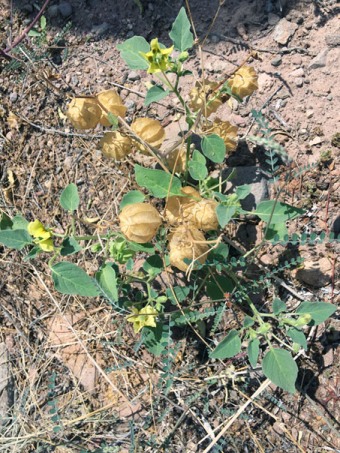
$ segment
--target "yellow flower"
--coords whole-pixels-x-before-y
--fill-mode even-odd
[[[140,310],[136,308],[132,308],[133,314],[127,316],[127,321],[133,323],[133,328],[135,333],[137,333],[145,326],[156,327],[156,317],[158,313],[154,308],[148,305]]]
[[[169,48],[161,48],[158,42],[158,38],[156,38],[151,41],[150,45],[151,49],[150,51],[146,53],[140,52],[140,55],[147,60],[149,64],[148,73],[154,73],[164,71],[168,69],[170,65],[169,56],[172,52],[174,48],[174,45]]]
[[[39,245],[42,250],[47,252],[51,252],[55,249],[54,248],[52,237],[52,233],[45,229],[45,228],[39,220],[35,220],[34,222],[30,222],[28,225],[27,229],[28,233],[36,239],[34,242]]]

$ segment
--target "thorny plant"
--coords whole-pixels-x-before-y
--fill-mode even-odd
[[[130,69],[145,70],[156,78],[147,91],[145,106],[171,95],[176,96],[182,108],[187,128],[175,145],[166,150],[160,150],[166,133],[160,122],[150,118],[138,118],[129,125],[124,119],[126,108],[115,90],[103,91],[94,96],[79,96],[73,99],[68,108],[67,117],[75,128],[84,130],[96,127],[98,123],[111,128],[100,141],[103,156],[113,160],[121,160],[134,151],[153,156],[160,168],[146,168],[138,164],[134,166],[136,184],[145,190],[133,190],[123,196],[120,205],[120,231],[110,230],[102,234],[83,236],[77,234],[77,212],[80,200],[76,184],[69,184],[60,195],[60,204],[69,215],[70,223],[62,234],[36,220],[30,223],[20,215],[10,218],[4,212],[0,224],[0,243],[18,250],[29,249],[25,259],[30,260],[43,253],[52,254],[49,263],[55,288],[64,294],[106,298],[121,318],[132,324],[135,334],[141,333],[141,340],[150,352],[157,356],[164,355],[173,326],[190,325],[206,345],[210,358],[224,360],[235,356],[245,347],[252,368],[261,360],[264,375],[281,388],[294,393],[298,368],[293,356],[308,346],[304,328],[321,323],[335,311],[335,305],[322,302],[303,302],[292,312],[281,299],[275,298],[270,311],[260,311],[250,297],[240,272],[259,249],[255,247],[238,260],[231,257],[225,229],[230,222],[245,217],[250,213],[242,209],[241,202],[250,192],[250,185],[238,186],[233,194],[225,194],[225,180],[211,176],[210,169],[221,167],[227,154],[235,151],[237,144],[237,127],[226,121],[208,119],[222,104],[233,99],[240,103],[257,89],[257,76],[253,67],[247,65],[253,54],[221,83],[203,79],[196,82],[187,100],[181,94],[181,79],[193,74],[184,66],[195,43],[188,18],[182,7],[169,34],[173,44],[167,48],[155,38],[149,43],[142,37],[134,36],[117,47]],[[263,243],[288,241],[286,222],[303,214],[303,210],[282,202],[277,199],[260,202],[251,214],[257,216],[266,224]],[[229,309],[236,305],[243,314],[243,326],[230,330],[220,343],[206,335],[205,319],[213,319],[213,333],[217,331],[225,305]],[[90,277],[82,268],[63,258],[85,252],[85,243],[96,240],[91,246],[92,253],[101,253],[106,260],[94,277]],[[269,137],[267,124],[259,112],[253,112],[263,135],[258,139],[265,148],[273,174],[277,169],[278,156],[285,152]],[[169,273],[186,273],[187,282],[184,287],[171,285]],[[160,274],[165,275],[169,288],[160,291],[155,283]],[[193,134],[200,136],[200,145],[194,144]],[[136,268],[137,258],[143,257],[143,264]]]

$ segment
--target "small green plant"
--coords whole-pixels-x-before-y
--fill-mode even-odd
[[[46,44],[47,40],[47,32],[46,28],[47,24],[46,17],[42,15],[39,22],[39,26],[36,26],[29,31],[28,36],[35,38],[36,38],[38,45]]]
[[[129,126],[124,119],[126,108],[115,90],[104,91],[94,96],[75,97],[69,105],[67,116],[75,128],[87,130],[99,124],[111,128],[100,141],[103,155],[111,160],[121,160],[134,151],[153,156],[159,165],[159,169],[134,165],[135,189],[124,195],[120,204],[119,229],[96,235],[77,234],[80,199],[76,185],[71,183],[62,191],[59,202],[69,219],[68,226],[60,233],[36,220],[29,222],[21,216],[10,218],[4,213],[0,223],[0,243],[17,250],[29,250],[24,259],[30,260],[45,252],[50,254],[49,264],[55,288],[63,294],[105,298],[120,317],[132,324],[135,334],[141,335],[141,341],[151,353],[164,359],[164,369],[169,371],[168,361],[176,358],[176,348],[169,344],[173,327],[191,326],[206,343],[211,359],[225,360],[239,354],[244,346],[252,368],[262,361],[263,374],[282,389],[294,393],[298,368],[293,356],[308,345],[303,328],[321,323],[335,311],[335,306],[322,302],[304,302],[295,310],[291,310],[277,297],[270,308],[260,311],[249,296],[242,272],[258,248],[248,251],[245,257],[236,258],[231,256],[224,229],[229,223],[249,214],[258,216],[264,224],[264,242],[273,243],[289,240],[286,223],[303,214],[303,210],[276,199],[262,202],[250,213],[242,208],[241,202],[252,191],[249,185],[238,186],[233,194],[225,194],[225,181],[211,176],[210,168],[219,168],[227,154],[235,150],[237,145],[237,128],[228,122],[208,117],[233,96],[239,103],[257,89],[257,75],[253,68],[243,64],[221,82],[198,80],[186,100],[181,91],[181,80],[191,74],[184,66],[195,43],[186,13],[182,7],[169,34],[172,44],[168,49],[155,38],[149,43],[142,37],[134,36],[118,46],[122,57],[132,70],[146,70],[156,78],[146,94],[145,106],[171,96],[176,96],[182,107],[187,126],[185,133],[171,149],[161,150],[165,134],[162,124],[152,118],[138,118]],[[278,159],[285,152],[268,134],[269,127],[261,115],[253,112],[264,136],[251,139],[265,146],[271,173],[275,175]],[[94,276],[90,276],[79,266],[70,261],[76,253],[88,253],[85,244],[91,241],[91,253],[101,253],[104,263]],[[243,319],[240,327],[217,336],[223,313],[232,306],[234,296]],[[187,286],[171,284],[169,274],[180,272],[187,275]],[[206,341],[206,319],[212,319],[212,339]],[[161,273],[166,279],[168,287],[160,289],[157,280]],[[171,375],[165,372],[166,389],[171,385]],[[200,136],[200,146],[194,146],[193,134]]]

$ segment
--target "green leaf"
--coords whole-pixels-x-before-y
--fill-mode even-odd
[[[149,257],[148,257],[143,264],[143,268],[145,272],[146,272],[150,275],[155,276],[161,273],[163,269],[163,262],[160,256],[158,255],[154,255]]]
[[[72,263],[66,262],[61,262],[51,267],[53,281],[56,289],[63,294],[77,295],[91,297],[98,296],[99,291],[96,285],[83,269]]]
[[[107,262],[100,270],[100,271],[96,273],[96,279],[102,292],[107,299],[112,302],[118,302],[118,295],[117,280],[116,273],[111,264]]]
[[[237,196],[238,200],[242,200],[248,196],[251,192],[251,185],[245,184],[246,185],[238,186],[235,191],[235,192]]]
[[[46,28],[47,20],[46,22],[46,18],[43,14],[40,19],[40,28],[43,30],[47,29]]]
[[[154,245],[150,243],[141,244],[133,242],[128,241],[128,248],[136,252],[145,252],[151,254],[153,251],[154,253]]]
[[[23,259],[26,262],[37,257],[42,251],[40,247],[38,246],[34,246],[29,252]]]
[[[11,230],[13,226],[13,222],[9,216],[5,213],[2,213],[1,219],[0,222],[0,231],[7,230]]]
[[[266,377],[270,379],[274,384],[283,389],[291,393],[295,393],[295,383],[297,378],[298,372],[298,368],[290,353],[283,349],[274,349],[269,350],[265,356],[262,363],[263,371]]]
[[[252,367],[255,368],[257,363],[258,358],[260,349],[259,347],[260,343],[260,340],[257,338],[250,340],[248,346],[248,355],[249,361]]]
[[[12,222],[13,224],[12,229],[15,230],[27,229],[29,223],[24,217],[20,215],[17,215],[12,218]]]
[[[108,112],[107,117],[108,120],[110,124],[111,128],[111,130],[117,130],[119,126],[119,123],[118,116],[114,115],[112,112]]]
[[[263,221],[268,223],[270,221],[271,224],[281,224],[285,222],[293,219],[301,215],[305,212],[303,209],[297,208],[281,202],[275,202],[275,200],[267,200],[259,203],[255,211],[251,213],[260,217]]]
[[[210,358],[215,358],[223,360],[223,359],[230,358],[234,356],[240,352],[241,348],[241,340],[239,336],[237,331],[233,329],[228,334],[217,346],[210,354]]]
[[[78,208],[79,204],[79,196],[77,187],[74,183],[70,183],[63,191],[60,197],[60,203],[63,208],[64,209],[68,211],[74,211]]]
[[[157,357],[161,356],[164,352],[168,345],[170,338],[170,330],[168,324],[157,323],[157,325],[155,328],[151,327],[144,327],[142,332],[143,336],[143,342],[148,351]]]
[[[269,227],[266,230],[266,234],[265,239],[269,240],[270,241],[275,239],[275,240],[279,239],[284,240],[285,236],[288,235],[288,230],[285,224],[286,223],[278,223],[276,224],[270,223]]]
[[[246,315],[243,321],[243,327],[245,328],[252,327],[250,326],[254,325],[254,321],[251,317],[247,316]]]
[[[206,291],[209,298],[214,301],[225,300],[225,293],[231,293],[235,286],[234,282],[228,277],[216,274],[215,273],[214,278],[210,277],[207,281],[206,287]]]
[[[33,37],[39,37],[41,33],[38,31],[34,29],[31,29],[28,34],[28,36]]]
[[[273,313],[276,315],[287,310],[287,307],[285,303],[278,298],[275,298],[273,302],[273,307],[272,305]]]
[[[224,161],[226,154],[226,147],[224,142],[222,138],[215,134],[213,134],[203,137],[201,144],[202,150],[205,156],[209,159],[215,163],[221,163]]]
[[[158,85],[154,85],[156,86],[153,86],[148,90],[145,98],[144,105],[147,106],[154,102],[156,102],[165,98],[170,92],[169,90],[165,90],[160,86]]]
[[[182,52],[192,47],[194,43],[193,35],[190,30],[190,22],[188,18],[184,6],[180,10],[178,15],[173,24],[169,35],[173,42],[176,49]]]
[[[237,211],[240,206],[238,202],[233,205],[227,205],[219,204],[216,209],[217,218],[220,225],[223,228],[228,224]]]
[[[78,242],[73,238],[69,237],[64,239],[62,243],[62,247],[60,251],[61,256],[68,256],[76,253],[81,250],[82,250],[82,248]]]
[[[0,242],[7,247],[19,250],[23,249],[27,245],[32,243],[32,239],[27,230],[23,230],[17,229],[19,230],[6,230],[0,231]]]
[[[120,208],[121,210],[126,206],[128,205],[137,203],[142,202],[145,200],[145,195],[141,192],[137,190],[132,190],[124,195],[120,204]]]
[[[217,245],[217,247],[211,250],[208,255],[210,260],[214,260],[223,261],[225,262],[229,254],[229,247],[227,244],[221,243]]]
[[[136,181],[141,187],[145,187],[152,195],[158,198],[164,198],[168,196],[180,195],[183,196],[183,194],[181,191],[181,181],[169,173],[164,172],[166,171],[158,170],[148,169],[136,164],[134,168],[135,168],[135,175]]]
[[[199,181],[203,180],[207,177],[208,173],[208,171],[206,165],[206,160],[204,156],[198,151],[194,150],[192,157],[189,162],[188,166],[190,175],[193,179]]]
[[[121,52],[121,57],[126,63],[130,69],[139,69],[144,70],[148,69],[149,65],[147,61],[140,55],[140,52],[145,53],[150,52],[150,46],[148,42],[143,37],[137,36],[128,39],[122,43],[117,45],[117,49]]]
[[[292,327],[287,330],[287,334],[293,341],[293,342],[298,344],[306,350],[307,348],[307,341],[305,336],[303,332],[300,330],[296,328]]]
[[[174,286],[173,289],[175,296],[170,288],[167,288],[166,293],[167,296],[175,306],[177,304],[176,297],[179,303],[185,301],[187,297],[190,292],[191,288],[186,286]]]
[[[311,314],[312,320],[308,325],[317,325],[323,322],[328,318],[336,311],[337,307],[331,303],[317,302],[302,302],[300,306],[297,308],[296,313],[302,314],[305,313]]]

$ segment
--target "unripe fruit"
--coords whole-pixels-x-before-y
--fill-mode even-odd
[[[170,224],[182,223],[190,220],[191,215],[190,208],[196,203],[202,199],[198,191],[193,188],[189,186],[181,188],[181,192],[187,196],[185,197],[175,196],[169,197],[166,207],[165,212],[165,216],[167,220]]]
[[[116,160],[122,160],[126,156],[132,151],[132,143],[130,138],[119,133],[120,132],[114,131],[116,132],[108,132],[104,134],[99,143],[100,148],[101,147],[103,155],[108,158]]]
[[[193,226],[188,227],[187,225],[180,225],[175,231],[168,236],[169,244],[168,243],[170,254],[170,264],[185,272],[188,268],[190,266],[183,261],[185,259],[196,260],[203,264],[205,263],[209,249],[209,245],[207,244],[203,233]]]
[[[162,222],[161,218],[158,212],[151,204],[145,203],[137,203],[125,206],[119,216],[121,232],[130,240],[139,243],[146,243],[153,239],[157,232]]]
[[[131,128],[135,134],[152,147],[158,149],[160,148],[164,140],[165,136],[165,131],[160,122],[156,120],[148,118],[138,118],[131,124]],[[148,155],[150,155],[146,147],[139,143],[140,142],[135,141],[135,144],[139,151]]]
[[[101,110],[94,99],[90,98],[74,98],[69,105],[68,110],[66,115],[72,124],[76,129],[90,129],[95,128],[98,123],[100,119],[101,114]]]
[[[122,100],[115,90],[111,89],[112,90],[101,91],[97,96],[98,101],[111,113],[116,116],[124,117],[126,113],[127,108],[123,104]],[[110,126],[111,124],[108,118],[107,112],[101,109],[101,114],[100,123],[104,126]]]
[[[222,101],[217,96],[214,100],[214,95],[213,93],[208,96],[208,94],[212,92],[218,87],[218,83],[207,80],[202,81],[197,81],[194,88],[189,92],[190,101],[189,105],[191,109],[195,111],[200,110],[204,116],[208,117],[218,109],[222,105]]]

